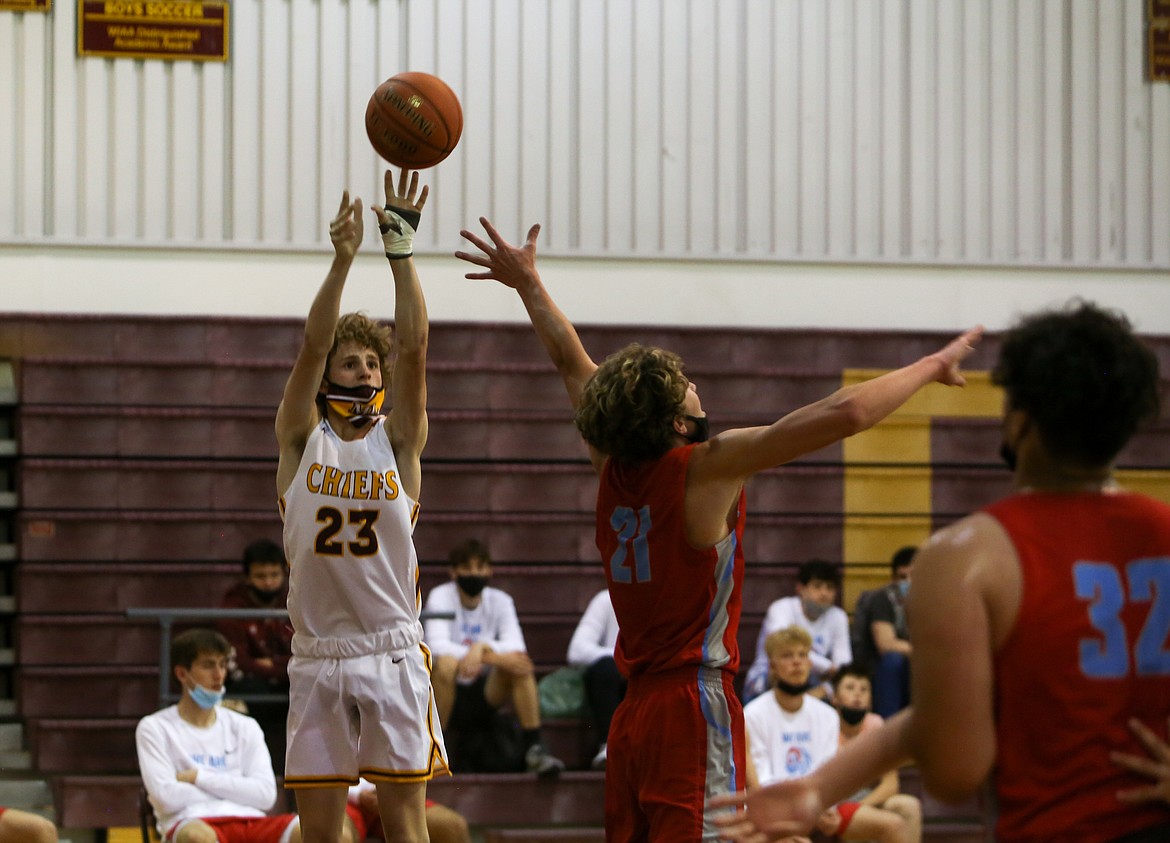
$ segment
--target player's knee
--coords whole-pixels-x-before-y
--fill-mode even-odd
[[[897,814],[909,822],[921,821],[922,812],[921,803],[917,797],[907,794],[895,794],[883,803],[883,807]]]
[[[173,839],[175,843],[217,843],[217,834],[212,827],[200,821],[194,821],[186,824],[177,832]]]
[[[22,811],[9,809],[0,820],[0,843],[57,843],[58,837],[55,825],[49,820],[38,815]]]
[[[471,838],[469,824],[463,816],[452,810],[437,812],[433,810],[428,810],[426,823],[431,843],[470,843]]]

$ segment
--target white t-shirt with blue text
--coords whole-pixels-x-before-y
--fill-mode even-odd
[[[751,756],[760,785],[802,777],[821,766],[838,751],[840,723],[836,709],[818,699],[805,695],[800,710],[787,712],[780,706],[775,691],[769,691],[744,706],[744,716]]]

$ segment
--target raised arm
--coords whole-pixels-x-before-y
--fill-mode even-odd
[[[480,250],[482,255],[456,251],[455,257],[484,268],[485,272],[468,272],[467,279],[489,279],[496,280],[516,290],[525,306],[535,331],[564,381],[572,407],[576,409],[586,382],[597,367],[585,350],[573,325],[553,301],[542,283],[536,268],[536,243],[540,228],[539,224],[532,226],[523,246],[514,246],[505,241],[487,218],[481,216],[480,221],[492,243],[466,230],[461,230],[461,235]]]
[[[394,360],[390,386],[393,404],[387,419],[386,430],[395,452],[403,487],[412,498],[418,499],[421,486],[421,454],[428,438],[427,401],[425,369],[429,330],[429,324],[425,300],[413,260],[413,238],[429,193],[428,185],[418,189],[418,174],[402,169],[396,188],[392,171],[387,170],[384,177],[387,210],[374,206],[395,285]]]
[[[745,479],[759,471],[779,465],[873,427],[896,410],[924,386],[936,382],[960,387],[966,383],[958,367],[971,352],[982,335],[983,327],[977,327],[962,334],[938,351],[902,368],[862,383],[843,387],[824,399],[796,410],[768,426],[729,430],[712,439],[710,447],[691,468],[695,480]]]
[[[286,384],[276,419],[276,434],[280,458],[277,475],[277,495],[282,495],[292,480],[309,435],[318,421],[316,398],[338,318],[341,296],[348,273],[361,242],[364,230],[361,198],[350,199],[349,192],[345,190],[338,211],[328,227],[336,256],[312,304],[306,321],[304,340]]]

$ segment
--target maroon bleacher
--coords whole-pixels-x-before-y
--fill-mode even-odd
[[[302,321],[189,317],[0,315],[0,355],[16,360],[21,401],[17,416],[20,499],[15,636],[19,711],[26,721],[35,765],[54,778],[66,825],[135,824],[133,725],[157,701],[158,625],[125,617],[125,609],[144,606],[213,607],[237,576],[242,546],[261,536],[281,538],[276,508],[274,410],[303,334]],[[446,579],[446,551],[464,537],[485,539],[497,560],[497,584],[514,595],[534,658],[543,672],[560,663],[577,617],[604,582],[593,541],[594,481],[560,381],[528,325],[432,325],[428,369],[430,436],[425,454],[422,509],[416,533],[424,591]],[[765,423],[838,387],[843,367],[892,368],[935,350],[947,336],[935,333],[583,326],[580,336],[596,360],[632,341],[667,346],[684,356],[716,429]],[[843,448],[838,444],[757,477],[748,485],[748,578],[739,644],[750,655],[768,603],[791,590],[797,563],[812,556],[842,559]],[[995,419],[938,419],[932,420],[932,466],[932,470],[933,513],[910,513],[945,523],[1007,491],[1008,475],[998,464],[999,424]],[[549,823],[586,828],[600,825],[600,777],[575,773],[558,786],[515,784],[523,797],[476,779],[465,789],[442,781],[433,787],[439,799],[500,826],[523,826],[539,805]],[[1119,461],[1126,467],[1165,469],[1170,458],[1170,423],[1137,437]],[[588,762],[594,735],[577,721],[557,721],[546,728],[553,748],[578,766]],[[972,828],[934,805],[936,840],[966,843]],[[990,336],[968,364],[986,369],[998,343]],[[1170,338],[1155,339],[1160,357],[1170,362]],[[944,836],[944,821],[955,819],[955,837]],[[885,559],[862,563],[883,570]]]

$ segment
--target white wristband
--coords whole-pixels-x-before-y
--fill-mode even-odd
[[[401,259],[409,257],[413,254],[413,238],[422,215],[416,211],[398,211],[387,206],[384,211],[390,220],[379,226],[385,250],[386,256],[391,259]]]

